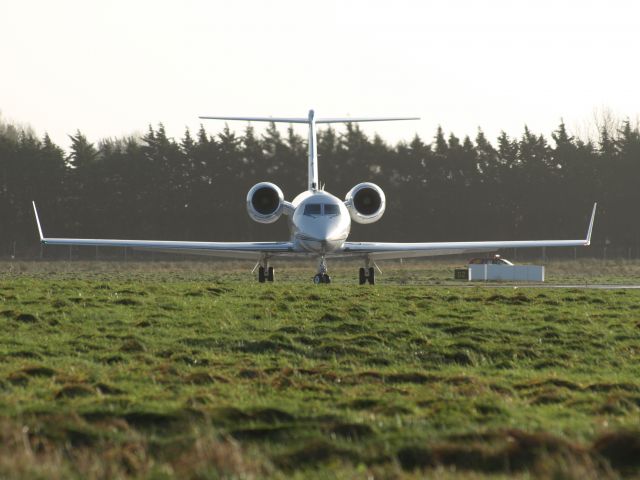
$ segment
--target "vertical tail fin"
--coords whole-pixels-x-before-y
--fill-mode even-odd
[[[315,191],[319,189],[318,167],[317,150],[317,137],[315,116],[315,112],[311,109],[308,114],[309,130],[309,139],[308,168],[308,190]]]

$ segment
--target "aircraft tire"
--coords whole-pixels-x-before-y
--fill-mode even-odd
[[[360,285],[364,285],[366,282],[367,281],[365,268],[360,268],[359,271],[359,283]]]
[[[274,280],[274,268],[272,267],[268,267],[267,275],[267,279],[269,282],[273,282]]]
[[[370,267],[369,270],[368,281],[371,285],[375,284],[375,271],[373,267]]]
[[[264,267],[260,266],[258,270],[258,279],[259,283],[264,283],[265,281],[265,271]]]

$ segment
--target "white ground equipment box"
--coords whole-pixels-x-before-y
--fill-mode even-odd
[[[468,267],[468,281],[512,281],[535,282],[544,282],[545,267],[536,265],[515,265],[493,264],[470,264]]]
[[[495,256],[486,258],[477,258],[470,260],[467,269],[456,269],[453,276],[457,279],[464,279],[470,281],[510,281],[533,282],[544,282],[544,277],[545,271],[544,266],[532,265],[516,265],[496,254]]]

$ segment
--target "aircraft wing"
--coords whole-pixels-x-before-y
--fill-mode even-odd
[[[266,254],[270,256],[295,256],[301,253],[294,250],[294,244],[290,242],[197,242],[175,241],[143,240],[99,239],[71,238],[52,238],[44,236],[35,203],[33,201],[33,208],[42,245],[96,246],[117,247],[128,247],[136,249],[153,250],[169,253],[179,253],[198,254],[223,257],[257,260]]]
[[[469,242],[443,242],[409,243],[356,242],[345,242],[341,253],[353,256],[361,256],[376,260],[423,257],[499,250],[497,249],[518,248],[553,247],[569,247],[586,246],[590,245],[597,204],[594,205],[587,232],[586,238],[579,240],[544,240],[522,241],[491,241]]]

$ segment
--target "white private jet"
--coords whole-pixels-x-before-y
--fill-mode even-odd
[[[283,215],[288,217],[291,234],[290,240],[283,242],[203,242],[59,238],[49,238],[44,236],[35,203],[33,205],[41,243],[45,245],[73,245],[121,247],[199,254],[257,260],[259,282],[274,281],[274,271],[269,260],[278,257],[304,257],[318,259],[318,270],[313,279],[314,283],[330,283],[331,279],[327,272],[326,260],[330,258],[359,258],[365,264],[359,270],[359,284],[375,284],[375,260],[396,259],[488,251],[511,248],[589,246],[596,209],[594,205],[585,240],[494,241],[402,243],[364,242],[347,242],[352,221],[363,224],[373,223],[381,218],[385,210],[385,194],[379,186],[368,182],[358,184],[349,191],[343,201],[320,188],[318,173],[317,138],[316,124],[404,120],[418,120],[413,117],[363,118],[316,118],[312,109],[306,118],[202,116],[201,119],[296,123],[309,125],[308,160],[308,189],[289,202],[285,201],[283,193],[279,187],[269,182],[259,182],[248,191],[246,203],[249,216],[258,223],[273,223]]]

